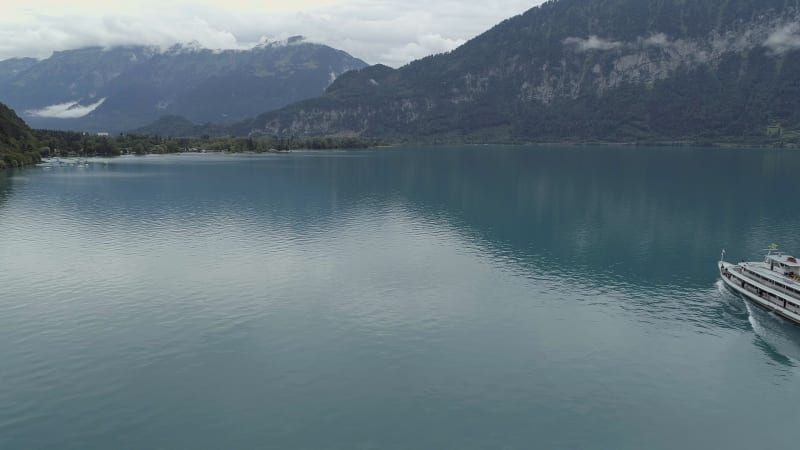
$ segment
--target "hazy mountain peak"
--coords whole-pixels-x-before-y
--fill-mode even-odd
[[[262,41],[255,45],[255,48],[277,48],[290,46],[294,45],[311,44],[306,37],[301,35],[293,36],[283,40],[271,41],[267,39],[263,39]]]
[[[175,44],[167,49],[164,54],[170,55],[187,54],[210,50],[202,45],[199,41],[195,40],[185,43],[179,43]]]
[[[364,62],[338,50],[319,44],[310,45],[301,37],[293,37],[286,40],[241,50],[212,50],[204,48],[198,41],[176,44],[164,51],[147,46],[95,47],[58,52],[44,60],[14,60],[0,62],[0,99],[23,113],[23,117],[35,127],[82,129],[97,131],[122,131],[146,125],[163,115],[180,115],[198,123],[213,122],[229,123],[242,120],[296,101],[319,96],[340,74],[367,66]]]

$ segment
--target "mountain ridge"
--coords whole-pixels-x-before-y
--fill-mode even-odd
[[[800,58],[796,58],[800,43],[800,3],[796,0],[551,0],[518,16],[508,19],[449,53],[427,57],[398,69],[374,66],[343,75],[327,89],[325,95],[261,115],[252,122],[253,132],[275,135],[347,135],[402,138],[416,137],[484,141],[507,140],[577,140],[729,139],[747,135],[763,135],[766,127],[774,122],[800,128],[800,115],[794,106],[800,99]]]
[[[91,131],[122,131],[146,125],[164,115],[183,115],[195,122],[233,123],[300,100],[317,96],[340,75],[350,70],[366,67],[366,63],[342,51],[324,45],[307,42],[298,36],[279,42],[264,42],[249,49],[229,50],[210,50],[191,43],[178,45],[163,50],[150,46],[91,47],[55,52],[49,58],[33,62],[29,59],[0,61],[0,100],[19,110],[29,124],[37,128],[69,129]]]

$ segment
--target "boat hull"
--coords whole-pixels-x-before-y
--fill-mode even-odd
[[[745,288],[748,285],[759,288],[759,284],[738,274],[733,271],[736,265],[724,262],[719,262],[719,270],[722,280],[728,288],[751,302],[784,318],[800,326],[800,316],[789,311],[779,305],[769,301]],[[731,274],[726,276],[726,269]],[[792,300],[795,302],[800,302],[800,300]]]

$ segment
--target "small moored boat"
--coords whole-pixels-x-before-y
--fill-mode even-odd
[[[740,294],[749,300],[795,323],[800,325],[800,263],[797,258],[778,251],[776,245],[768,250],[763,262],[743,262],[736,264],[729,263],[724,261],[724,250],[719,265],[720,275],[727,286],[735,292]]]

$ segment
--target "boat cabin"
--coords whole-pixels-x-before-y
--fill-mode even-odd
[[[771,253],[766,256],[765,262],[769,265],[771,270],[782,274],[789,277],[800,277],[800,263],[796,258],[789,255],[784,255],[780,253]]]

